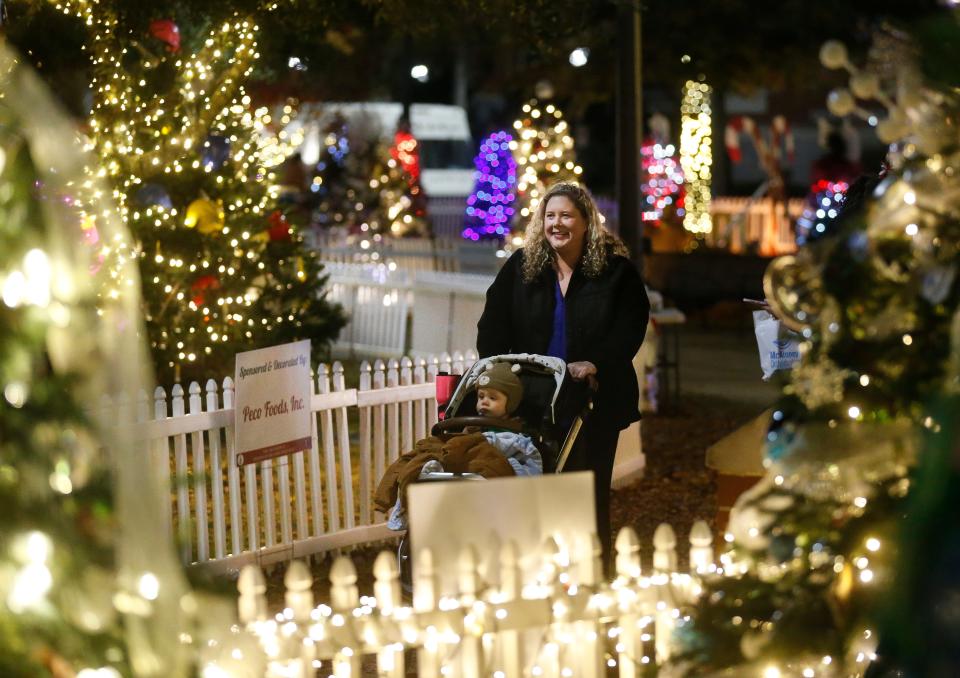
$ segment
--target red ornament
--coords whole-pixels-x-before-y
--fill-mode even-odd
[[[403,169],[409,176],[410,183],[414,184],[418,181],[420,173],[420,167],[419,144],[413,135],[407,130],[402,129],[396,132],[394,140],[394,144],[391,150],[391,156],[400,163]]]
[[[280,211],[276,209],[268,218],[270,225],[268,233],[270,241],[289,241],[291,238],[290,226],[284,214]]]
[[[218,278],[211,274],[207,274],[196,279],[191,285],[191,290],[193,294],[192,300],[196,306],[202,306],[205,302],[207,290],[215,290],[219,288],[220,284]]]
[[[176,23],[169,19],[152,20],[149,26],[149,31],[151,36],[160,40],[167,44],[167,51],[174,53],[178,52],[180,48],[180,34],[179,29]]]

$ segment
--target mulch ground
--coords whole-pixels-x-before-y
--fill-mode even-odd
[[[758,415],[762,408],[708,396],[682,396],[677,403],[654,414],[645,414],[641,429],[643,451],[646,458],[646,470],[643,478],[629,486],[613,492],[611,500],[611,520],[614,536],[621,527],[630,526],[636,531],[640,540],[642,566],[646,572],[652,567],[653,535],[659,523],[669,523],[677,535],[680,566],[685,568],[689,530],[696,520],[704,519],[712,526],[717,511],[715,473],[704,466],[706,449]]]

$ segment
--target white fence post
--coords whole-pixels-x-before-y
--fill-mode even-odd
[[[460,640],[460,665],[462,678],[480,678],[483,673],[483,667],[484,663],[482,637],[472,627],[482,627],[483,618],[477,620],[472,617],[478,613],[474,605],[477,601],[481,586],[478,570],[479,563],[476,549],[470,544],[461,549],[458,563],[459,569],[459,589],[461,605],[466,609],[475,608],[465,618],[463,636]]]
[[[405,452],[413,449],[414,439],[413,403],[408,400],[402,403],[401,429],[402,451]],[[412,385],[412,360],[408,357],[404,356],[401,360],[400,379],[400,386]]]
[[[169,439],[164,435],[153,440],[152,449],[155,463],[160,472],[158,477],[161,483],[161,487],[168,491],[171,486]],[[167,418],[166,399],[166,393],[162,387],[156,387],[154,391],[154,420],[161,421]],[[164,503],[162,509],[163,521],[170,535],[172,532],[172,509],[165,494],[161,499]]]
[[[352,612],[359,606],[359,593],[356,585],[357,577],[355,568],[351,560],[345,556],[340,556],[335,561],[330,571],[331,590],[331,609],[344,620],[344,624],[340,625],[344,632],[339,649],[333,661],[334,667],[334,675],[338,677],[342,675],[353,676],[360,676],[360,647],[355,647],[357,640],[348,629],[354,621]]]
[[[620,634],[617,640],[617,652],[620,678],[639,678],[642,674],[643,642],[642,637],[643,623],[633,604],[620,606],[619,622]],[[616,574],[621,583],[625,585],[635,584],[641,576],[640,548],[636,532],[631,527],[623,527],[616,538]]]
[[[399,572],[395,553],[382,551],[375,561],[373,570],[375,579],[374,588],[374,594],[382,617],[390,617],[396,608],[403,606],[399,580]],[[403,678],[405,674],[404,654],[402,645],[390,644],[377,653],[377,665],[378,675],[384,678]]]
[[[292,504],[290,494],[290,486],[289,469],[293,454],[280,457],[276,459],[276,463],[278,475],[278,481],[280,497],[279,509],[281,529],[281,543],[289,543],[293,540],[292,521]]]
[[[386,452],[386,436],[385,421],[386,405],[374,405],[373,414],[373,447],[376,482],[382,477],[385,470],[387,461]],[[383,360],[378,359],[374,362],[372,378],[372,389],[384,389],[386,384],[385,365]]]
[[[359,521],[361,525],[367,525],[371,523],[370,512],[372,483],[382,477],[384,469],[381,459],[376,460],[380,464],[375,464],[372,458],[370,435],[372,413],[369,406],[359,407],[359,460],[360,464]],[[371,370],[369,362],[363,361],[360,366],[358,391],[369,391],[372,385]],[[370,477],[372,472],[375,477]]]
[[[654,550],[653,565],[657,575],[657,587],[659,592],[655,616],[656,650],[656,659],[659,664],[664,662],[669,658],[670,650],[670,636],[674,627],[673,607],[674,599],[670,574],[675,572],[677,566],[676,539],[675,533],[672,527],[666,523],[662,523],[656,528],[654,536]]]
[[[323,509],[323,486],[321,480],[320,445],[318,416],[322,418],[324,414],[311,411],[311,448],[309,452],[310,486],[310,496],[312,528],[310,535],[319,536],[325,532]],[[312,380],[311,392],[315,394],[319,393],[319,370]]]
[[[263,503],[263,508],[264,546],[270,547],[276,544],[275,505],[273,474],[273,459],[267,459],[259,463],[260,469],[261,487]]]
[[[243,549],[242,538],[242,523],[240,483],[240,476],[235,453],[234,426],[228,426],[225,430],[227,457],[228,486],[230,507],[231,552],[235,555],[240,553]],[[233,381],[231,377],[225,377],[223,381],[223,408],[231,411],[234,406],[234,394]]]
[[[187,449],[185,433],[174,436],[175,464],[175,477],[177,496],[178,533],[183,561],[187,563],[192,561],[192,548],[190,530],[190,520],[188,482]],[[184,416],[183,387],[179,384],[175,384],[172,390],[172,414],[174,418]]]
[[[710,570],[714,564],[714,555],[712,546],[713,538],[711,531],[707,523],[701,519],[693,524],[689,537],[691,545],[689,556],[690,570],[696,573],[701,574]]]
[[[499,556],[499,575],[500,583],[498,601],[505,603],[521,599],[522,590],[522,576],[519,560],[519,550],[517,544],[514,540],[508,540],[501,548]],[[506,676],[518,676],[523,675],[524,665],[524,648],[520,631],[510,629],[499,633],[502,662],[502,669]],[[494,609],[494,618],[499,620],[508,618],[505,608]]]
[[[213,518],[214,558],[219,559],[224,557],[226,536],[224,508],[224,495],[222,477],[221,452],[221,433],[220,429],[209,430],[210,464],[210,483],[213,499]],[[210,379],[206,383],[206,408],[209,413],[219,409],[216,380]]]
[[[311,616],[314,606],[314,598],[312,590],[312,577],[309,569],[301,560],[294,560],[290,564],[284,578],[284,582],[286,590],[284,599],[286,608],[292,615],[292,619],[298,626],[299,633],[292,640],[298,643],[299,675],[305,678],[314,675],[312,664],[315,656],[313,640],[309,638],[307,631],[311,622]]]
[[[400,432],[399,409],[398,403],[394,402],[387,405],[387,419],[388,463],[393,463],[400,456]],[[399,365],[398,361],[394,359],[390,359],[388,363],[386,375],[386,384],[388,388],[399,386]]]
[[[255,622],[267,620],[266,582],[262,572],[257,565],[246,565],[242,569],[238,578],[237,587],[239,592],[238,607],[238,615],[240,623],[247,626]]]
[[[340,468],[342,481],[344,514],[344,527],[348,529],[355,527],[355,509],[353,495],[353,474],[348,425],[347,408],[343,406],[338,408],[337,415],[337,428],[340,457]],[[341,392],[345,391],[345,385],[342,364],[337,360],[333,365],[333,392]]]
[[[197,560],[201,562],[206,561],[209,557],[209,546],[206,487],[207,479],[205,452],[202,430],[191,434],[191,448],[193,459],[193,478],[195,518],[197,537]],[[191,382],[189,386],[189,414],[198,414],[202,412],[201,391],[200,385],[196,382]]]
[[[296,515],[296,525],[297,537],[301,539],[306,539],[309,535],[307,512],[306,485],[305,456],[308,451],[299,451],[291,455],[294,473],[294,484]]]
[[[436,609],[438,601],[436,595],[437,580],[434,570],[433,553],[428,549],[422,549],[417,554],[413,596],[413,607],[416,612],[427,613]],[[417,651],[417,664],[419,678],[440,678],[441,674],[440,655],[440,635],[436,627],[431,625],[424,629],[425,637],[423,644]]]
[[[333,413],[327,408],[320,413],[322,423],[323,451],[327,490],[327,507],[328,531],[334,532],[340,529],[340,518],[334,440]],[[329,370],[326,364],[319,364],[317,377],[319,394],[326,394],[330,392]]]
[[[427,423],[427,408],[430,401],[425,399],[418,399],[413,403],[414,417],[413,427],[415,440],[420,440],[426,437],[428,428]],[[426,383],[426,360],[422,358],[418,358],[413,369],[413,384],[419,384]]]

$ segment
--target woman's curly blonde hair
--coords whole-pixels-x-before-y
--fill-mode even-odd
[[[552,197],[559,196],[567,197],[576,207],[586,221],[585,245],[582,260],[583,273],[588,277],[595,278],[602,273],[607,264],[609,254],[617,254],[628,257],[629,253],[625,244],[603,226],[594,198],[584,186],[576,182],[562,181],[554,184],[549,188],[539,203],[525,231],[524,246],[523,278],[525,282],[531,282],[549,266],[553,265],[556,259],[556,254],[547,241],[544,234],[544,217],[547,204]]]

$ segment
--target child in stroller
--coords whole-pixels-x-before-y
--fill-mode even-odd
[[[542,474],[542,459],[531,438],[522,432],[522,421],[511,418],[523,399],[523,385],[518,376],[522,366],[505,362],[489,362],[473,382],[476,398],[477,419],[454,434],[434,431],[434,435],[418,442],[413,450],[403,455],[387,469],[374,497],[375,506],[382,511],[389,510],[388,527],[395,530],[406,530],[405,489],[411,481],[429,479],[436,480],[457,477],[478,477],[489,478],[511,475],[526,476]]]
[[[586,382],[572,380],[562,359],[532,354],[507,354],[480,359],[462,377],[432,430],[433,435],[425,440],[454,439],[462,446],[469,436],[449,436],[478,430],[490,447],[495,447],[502,475],[536,475],[561,471],[576,441],[584,420],[592,408],[591,390]],[[411,482],[427,482],[453,480],[480,480],[494,475],[477,463],[473,468],[456,467],[427,459],[420,466],[409,469],[401,489],[398,474],[391,473],[392,465],[380,482],[375,500],[378,510],[390,512],[389,527],[399,530],[406,529],[405,488]],[[405,536],[398,550],[402,584],[410,591],[410,542]],[[498,393],[504,396],[501,403]],[[478,416],[465,414],[477,412]]]

